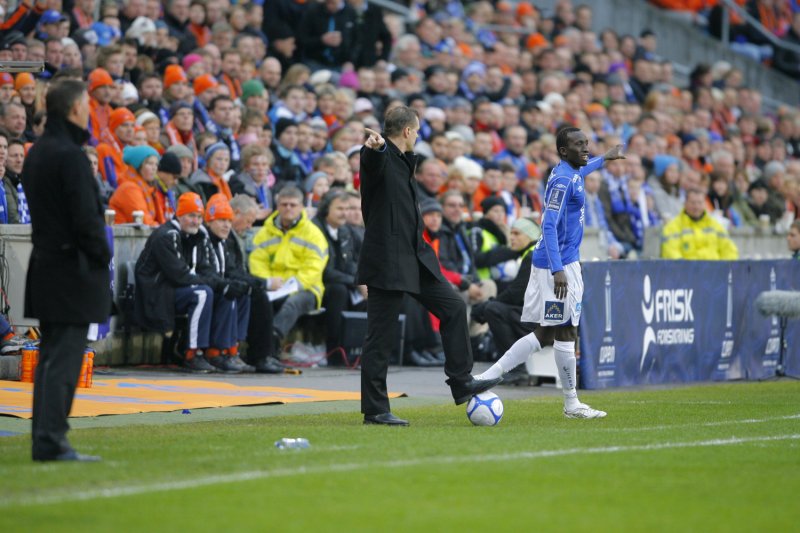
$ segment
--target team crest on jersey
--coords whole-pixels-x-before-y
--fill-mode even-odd
[[[547,208],[552,210],[559,211],[565,194],[565,190],[560,188],[554,188],[551,193]]]
[[[545,309],[544,320],[551,321],[564,321],[564,312],[565,306],[564,302],[556,301],[545,301]]]

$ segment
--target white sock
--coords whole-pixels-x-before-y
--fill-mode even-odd
[[[554,341],[554,355],[557,368],[561,380],[564,397],[564,404],[566,409],[572,409],[580,403],[577,396],[576,367],[576,359],[574,349],[574,342],[568,341]]]
[[[499,360],[491,367],[483,373],[474,378],[484,380],[496,379],[520,364],[525,362],[531,354],[541,349],[540,343],[533,332],[517,340]]]

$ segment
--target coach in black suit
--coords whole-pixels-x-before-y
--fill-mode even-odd
[[[423,226],[414,174],[417,161],[413,148],[418,136],[419,122],[416,112],[402,105],[386,115],[384,131],[385,139],[377,132],[366,130],[370,136],[361,151],[361,182],[362,204],[366,230],[360,256],[357,282],[368,286],[368,329],[362,356],[362,410],[366,424],[408,425],[407,421],[395,417],[390,411],[386,382],[388,364],[404,293],[409,294],[440,319],[440,327],[446,359],[445,372],[456,404],[466,403],[472,395],[486,391],[501,380],[475,381],[470,374],[473,362],[464,302],[442,275],[435,253],[422,237]]]
[[[25,314],[40,319],[42,337],[34,387],[32,431],[34,461],[61,460],[94,461],[100,458],[79,454],[71,447],[66,436],[69,426],[67,422],[81,368],[89,324],[106,321],[111,309],[111,297],[109,264],[111,255],[106,236],[101,198],[88,161],[80,146],[88,140],[89,102],[85,84],[75,80],[65,80],[52,85],[47,94],[47,123],[44,135],[30,150],[23,169],[22,181],[31,212],[33,249],[29,265],[25,297]]]

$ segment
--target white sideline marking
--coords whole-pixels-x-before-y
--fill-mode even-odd
[[[346,472],[379,468],[400,468],[427,465],[442,465],[462,463],[489,462],[504,462],[525,459],[529,460],[576,455],[602,454],[700,447],[726,446],[750,443],[790,440],[800,440],[800,434],[787,434],[787,435],[718,439],[698,441],[662,443],[639,445],[563,449],[555,450],[525,451],[505,454],[493,454],[458,456],[442,456],[378,462],[350,463],[232,473],[175,481],[135,486],[118,487],[63,494],[36,496],[26,495],[19,499],[10,498],[0,502],[0,508],[35,505],[51,504],[112,498],[175,490],[189,489],[212,485],[282,477],[292,477],[301,475]]]
[[[754,424],[782,420],[795,420],[800,419],[800,413],[793,415],[756,419],[725,420],[721,421],[699,423],[693,423],[669,425],[616,428],[592,428],[595,430],[602,431],[625,432],[652,431],[670,429],[675,429],[685,427],[714,427],[727,425],[748,424]]]

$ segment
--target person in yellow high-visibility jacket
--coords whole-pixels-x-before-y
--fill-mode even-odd
[[[254,238],[254,248],[249,257],[250,274],[265,279],[267,291],[275,291],[282,288],[292,277],[298,282],[298,290],[272,302],[277,311],[273,320],[273,334],[275,343],[280,343],[285,338],[300,316],[318,308],[321,304],[324,288],[322,279],[325,266],[328,260],[328,246],[326,238],[317,226],[312,223],[303,210],[303,194],[296,186],[287,185],[277,194],[276,203],[277,210],[269,217]]]
[[[730,238],[726,230],[705,210],[705,193],[699,190],[691,190],[687,192],[684,208],[679,215],[669,222],[662,230],[662,240],[661,257],[665,259],[715,260],[733,260],[738,259],[738,250],[735,244]]]

